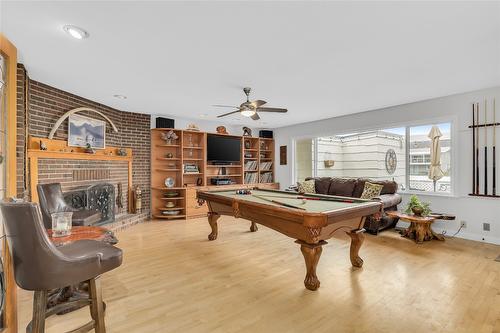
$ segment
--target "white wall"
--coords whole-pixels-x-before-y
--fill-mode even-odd
[[[392,107],[335,118],[279,128],[275,130],[276,146],[288,145],[288,161],[293,161],[293,145],[296,138],[314,137],[356,132],[356,131],[396,127],[413,124],[428,124],[429,122],[452,121],[453,125],[452,133],[453,137],[452,149],[454,190],[454,197],[447,197],[431,195],[421,195],[422,200],[430,202],[433,210],[441,212],[451,213],[457,216],[457,221],[439,221],[434,224],[437,231],[446,230],[447,234],[452,234],[457,231],[462,220],[467,222],[467,228],[460,232],[457,237],[486,241],[491,243],[500,244],[500,199],[480,198],[468,197],[472,187],[472,132],[468,127],[472,121],[472,101],[483,102],[485,98],[489,99],[496,98],[498,104],[497,121],[500,121],[500,87],[488,89]],[[293,183],[293,162],[285,166],[276,165],[276,178],[282,189]],[[483,231],[481,225],[485,222],[490,223],[491,231]],[[497,144],[500,148],[500,129],[498,127]],[[500,178],[497,174],[498,184],[498,192],[500,192]],[[492,139],[492,133],[490,128],[489,136],[490,144]],[[403,194],[405,201],[409,195]],[[491,120],[491,109],[488,118]],[[481,119],[485,115],[481,111]],[[481,136],[481,144],[485,139]],[[278,159],[279,149],[276,149]],[[481,110],[485,111],[482,105]]]

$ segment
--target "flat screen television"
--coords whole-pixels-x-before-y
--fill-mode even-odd
[[[234,162],[240,162],[241,156],[241,139],[233,137],[219,135],[207,134],[207,161],[214,163],[220,163],[222,164]]]

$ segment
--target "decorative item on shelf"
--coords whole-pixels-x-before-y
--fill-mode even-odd
[[[252,130],[248,127],[244,126],[246,127],[241,128],[243,129],[243,136],[246,136],[251,137],[252,135]]]
[[[173,158],[173,154],[169,152],[170,153],[168,153],[164,156],[167,158]]]
[[[245,158],[252,158],[253,156],[251,152],[246,152],[244,155]]]
[[[326,168],[330,168],[334,166],[335,163],[334,160],[324,160],[324,165]]]
[[[172,208],[175,207],[175,203],[171,201],[168,201],[165,206],[168,208]]]
[[[266,158],[266,157],[265,153],[260,153],[260,157],[261,159]]]
[[[251,148],[251,144],[250,140],[245,140],[244,143],[245,141],[244,146],[245,144],[245,149],[249,149]]]
[[[196,124],[191,123],[191,124],[188,125],[186,129],[188,131],[196,131],[196,132],[200,131],[200,130]]]
[[[417,216],[425,216],[429,215],[430,212],[429,203],[425,203],[420,201],[420,200],[416,195],[412,195],[409,202],[408,203],[406,208],[405,213],[410,214],[414,213],[413,214]]]
[[[45,151],[47,150],[47,147],[45,143],[41,140],[40,141],[40,150]]]
[[[167,188],[171,188],[174,187],[175,183],[175,180],[171,177],[167,177],[164,182],[164,183]]]
[[[168,163],[167,166],[168,169],[176,169],[176,164],[174,163]]]
[[[138,184],[136,185],[132,192],[133,198],[132,213],[140,213],[142,210],[142,191]]]
[[[167,211],[162,211],[162,214],[165,215],[178,215],[180,212],[180,210],[169,210]]]
[[[179,138],[176,133],[172,130],[170,130],[166,133],[161,133],[161,137],[165,142],[168,145],[175,144],[175,141]]]
[[[120,156],[127,156],[127,152],[126,149],[122,148],[118,148],[120,149],[117,149],[117,155]]]
[[[72,216],[73,212],[60,212],[51,214],[52,222],[52,237],[62,237],[71,235],[72,220]]]
[[[187,163],[185,164],[184,165],[184,173],[187,174],[192,173],[196,173],[196,174],[200,172],[199,169],[198,165],[193,163]]]
[[[216,132],[219,134],[228,134],[227,130],[225,126],[219,126],[216,128]]]
[[[203,179],[200,177],[198,178],[197,179],[196,185],[198,186],[202,186],[203,184]]]
[[[96,152],[92,147],[90,143],[87,143],[86,148],[84,150],[85,153],[91,154],[95,154]],[[63,151],[65,151],[64,149]]]
[[[179,196],[179,192],[167,192],[163,194],[163,197],[168,198],[176,197]]]

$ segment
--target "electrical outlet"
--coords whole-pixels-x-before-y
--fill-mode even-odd
[[[483,231],[490,231],[490,223],[483,223]]]
[[[460,227],[461,226],[463,228],[467,228],[467,222],[465,221],[461,221]]]

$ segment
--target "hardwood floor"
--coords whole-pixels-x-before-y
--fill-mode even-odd
[[[368,235],[360,252],[365,264],[362,269],[352,269],[349,259],[349,243],[347,239],[333,239],[324,248],[318,267],[318,276],[321,281],[321,288],[314,293],[305,289],[303,283],[305,268],[300,248],[293,240],[262,226],[257,233],[249,233],[250,222],[223,217],[219,221],[219,238],[213,242],[206,241],[210,228],[206,218],[187,221],[153,222],[134,226],[117,234],[125,254],[123,266],[102,277],[103,297],[107,304],[106,323],[109,332],[312,332],[500,332],[500,263],[493,260],[500,254],[500,247],[457,239],[448,239],[444,242],[434,241],[418,245],[392,231],[382,233],[376,237]],[[87,308],[70,314],[52,317],[47,320],[47,332],[60,332],[74,328],[90,319]],[[22,333],[31,315],[31,292],[19,291],[19,325]]]

